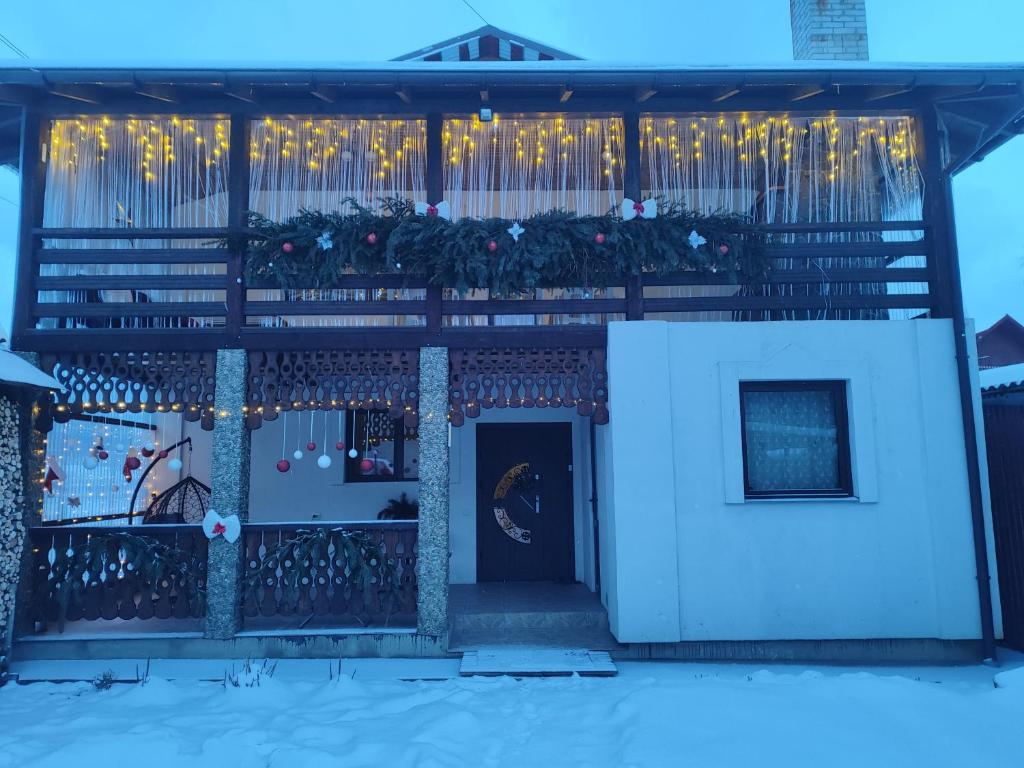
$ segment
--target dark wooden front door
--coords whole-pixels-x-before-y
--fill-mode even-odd
[[[563,423],[532,423],[528,424],[481,424],[476,426],[477,454],[477,581],[572,581],[574,576],[571,424]]]

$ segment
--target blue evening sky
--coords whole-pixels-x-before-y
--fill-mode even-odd
[[[366,2],[362,0],[176,0],[160,3],[131,2],[87,3],[76,0],[49,0],[45,3],[10,0],[0,19],[0,31],[34,59],[75,63],[138,64],[225,60],[272,63],[289,61],[324,62],[385,60],[483,24],[462,0]],[[782,62],[791,58],[788,0],[730,0],[721,4],[690,0],[515,0],[470,0],[488,22],[595,61],[651,63],[710,64]],[[955,179],[955,192],[966,309],[982,329],[1007,312],[1024,321],[1024,140],[1019,137]],[[1024,62],[1024,1],[1010,0],[866,0],[871,60],[898,62]],[[18,192],[16,175],[0,169],[0,326],[9,329]],[[0,45],[0,60],[17,57]]]

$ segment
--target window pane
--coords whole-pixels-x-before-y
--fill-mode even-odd
[[[831,490],[840,487],[838,434],[834,396],[830,390],[780,391],[748,391],[743,392],[748,491]]]
[[[346,478],[349,483],[372,479],[412,480],[418,478],[418,446],[416,430],[403,427],[401,419],[395,420],[386,410],[359,410],[349,417],[354,420],[353,446],[359,454],[354,458],[347,457]]]

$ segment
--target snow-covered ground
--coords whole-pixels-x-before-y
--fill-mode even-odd
[[[89,683],[9,685],[0,691],[0,767],[105,765],[321,768],[328,766],[526,766],[869,766],[986,766],[1024,766],[1024,667],[874,670],[776,667],[766,671],[753,666],[650,663],[625,663],[616,678],[451,678],[435,681],[400,681],[401,662],[382,667],[343,665],[344,676],[329,681],[327,661],[296,675],[284,666],[257,687],[239,687],[195,680],[150,677],[145,684],[116,684],[104,691]]]

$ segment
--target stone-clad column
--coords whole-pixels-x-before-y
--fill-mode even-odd
[[[419,474],[418,587],[418,632],[430,635],[445,635],[448,630],[449,536],[449,492],[448,413],[449,363],[447,347],[421,348],[419,362]]]
[[[214,426],[211,477],[212,492],[211,507],[222,516],[237,514],[243,523],[247,521],[249,505],[250,431],[245,427],[242,409],[245,404],[248,369],[246,351],[238,349],[218,350],[216,366],[215,419]],[[230,639],[241,627],[240,601],[241,597],[244,536],[232,544],[220,535],[210,541],[208,558],[206,636],[217,639]]]

